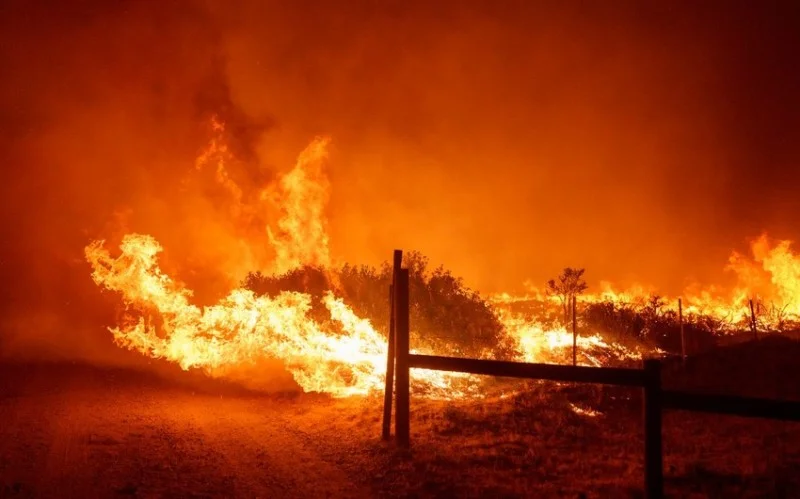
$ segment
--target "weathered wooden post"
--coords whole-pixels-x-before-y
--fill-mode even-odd
[[[682,360],[685,364],[686,360],[686,348],[685,343],[684,324],[682,312],[682,299],[679,298],[678,302],[679,312],[679,316],[680,332],[681,344]]]
[[[382,428],[382,436],[383,440],[389,440],[391,435],[391,418],[393,398],[394,370],[395,359],[394,355],[394,301],[393,284],[390,284],[389,289],[390,311],[390,322],[388,335],[387,352],[387,362],[385,380],[384,406]]]
[[[390,319],[387,346],[387,363],[385,381],[384,410],[383,417],[382,438],[387,441],[390,437],[391,431],[391,419],[393,396],[395,359],[395,305],[394,288],[397,276],[397,273],[401,266],[402,260],[402,250],[395,250],[393,256],[393,264],[392,283],[389,287]]]
[[[576,298],[573,294],[571,303],[572,309],[572,321],[573,343],[573,366],[577,366],[577,340],[576,317]]]
[[[395,286],[395,308],[396,314],[395,323],[396,387],[395,432],[398,445],[402,447],[408,447],[410,440],[410,384],[409,351],[409,273],[408,269],[399,269]]]
[[[645,452],[645,494],[648,499],[661,499],[663,495],[662,431],[661,374],[661,368],[660,361],[656,359],[648,359],[643,362],[645,379],[643,403]]]
[[[749,301],[749,306],[751,313],[751,329],[753,333],[755,341],[756,340],[758,340],[757,327],[756,318],[754,310],[753,300],[751,298]]]

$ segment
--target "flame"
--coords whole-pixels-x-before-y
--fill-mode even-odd
[[[580,295],[580,303],[585,304],[607,302],[628,306],[640,310],[651,304],[656,297],[662,314],[667,311],[678,314],[678,299],[682,300],[682,311],[685,317],[708,317],[718,322],[721,333],[748,328],[751,320],[750,300],[753,301],[758,328],[763,331],[783,330],[800,322],[800,256],[792,251],[792,242],[787,240],[771,241],[765,233],[750,242],[751,257],[734,251],[725,269],[736,274],[737,284],[727,291],[717,286],[701,287],[696,285],[688,286],[681,297],[661,296],[651,287],[636,285],[624,290],[615,288],[610,282],[600,282],[599,291]],[[547,330],[539,319],[526,319],[509,315],[508,310],[516,304],[541,303],[550,306],[559,304],[559,298],[548,294],[542,289],[528,284],[526,293],[519,295],[503,293],[492,296],[491,301],[505,311],[507,326],[515,330],[523,345],[527,344],[530,351],[542,352],[548,350],[544,345],[545,337],[554,338],[567,332],[562,329]],[[530,337],[537,338],[535,346],[529,342]],[[586,335],[584,342],[588,347],[591,342]],[[626,358],[629,354],[620,352],[621,357]],[[550,346],[555,346],[554,340],[550,340]]]
[[[569,406],[572,411],[576,414],[588,417],[592,417],[592,418],[604,415],[598,411],[588,408],[584,408],[577,405],[573,403],[570,403]]]
[[[109,329],[118,345],[154,358],[168,359],[186,369],[200,368],[213,376],[223,376],[267,358],[280,360],[305,392],[324,392],[339,397],[362,394],[383,389],[387,350],[386,337],[329,290],[320,300],[330,319],[320,322],[311,315],[314,298],[306,293],[284,291],[274,296],[258,295],[245,288],[234,289],[211,307],[192,304],[193,292],[161,270],[157,257],[164,249],[154,237],[142,234],[126,234],[122,239],[118,256],[112,256],[103,240],[92,241],[85,249],[85,256],[92,268],[92,279],[100,287],[120,294],[127,313],[122,323]],[[331,191],[324,167],[328,155],[329,138],[317,138],[300,154],[294,167],[273,184],[257,187],[255,196],[245,193],[228,169],[235,159],[224,141],[224,124],[215,119],[211,123],[214,137],[195,162],[196,170],[213,169],[216,181],[232,201],[228,216],[249,226],[260,224],[273,252],[270,262],[257,269],[280,274],[308,264],[327,270],[332,267],[325,212]],[[683,293],[684,314],[712,317],[732,329],[749,317],[749,299],[755,300],[762,328],[779,328],[800,318],[800,257],[792,252],[790,241],[771,242],[765,234],[751,243],[752,258],[734,252],[727,266],[738,277],[738,285],[728,291],[713,287],[691,287]],[[519,304],[537,304],[540,314],[560,310],[559,299],[530,284],[525,295],[499,294],[489,298],[506,334],[517,346],[519,361],[559,363],[572,360],[573,333],[534,314],[514,311]],[[582,331],[576,337],[579,364],[600,366],[612,361],[630,361],[664,353],[654,348],[627,347],[607,340],[597,331]],[[475,376],[414,369],[412,379],[414,390],[432,397],[451,398],[484,396]],[[580,296],[581,304],[610,302],[638,307],[652,306],[675,311],[677,298],[652,301],[653,289],[638,285],[622,291],[604,281],[598,291]],[[277,223],[264,223],[268,210],[278,211]],[[256,244],[243,237],[243,245]]]
[[[338,397],[367,393],[384,387],[387,345],[383,336],[375,330],[368,320],[360,318],[339,298],[328,292],[322,300],[330,315],[341,330],[338,334],[324,327],[309,316],[312,298],[307,293],[283,292],[274,297],[258,296],[248,289],[235,289],[216,305],[201,308],[190,303],[191,292],[162,272],[157,263],[157,256],[162,250],[161,245],[149,235],[129,234],[123,238],[119,257],[113,258],[100,239],[85,247],[85,255],[93,269],[92,278],[98,285],[121,294],[129,310],[137,312],[138,317],[126,325],[109,328],[118,344],[154,358],[163,358],[178,364],[184,369],[201,368],[215,376],[224,376],[229,370],[267,358],[280,359],[304,391],[329,393]],[[453,382],[471,377],[461,374],[419,370],[414,373],[414,388],[433,396],[452,398],[467,396],[471,387],[459,387]],[[154,325],[154,316],[161,322],[159,326]]]
[[[119,256],[113,257],[100,239],[85,247],[85,257],[93,269],[92,278],[97,285],[120,294],[126,307],[127,317],[123,324],[109,328],[117,344],[153,358],[162,358],[178,364],[184,369],[200,368],[213,376],[223,376],[246,365],[253,365],[266,358],[279,359],[304,391],[328,393],[340,397],[367,393],[384,387],[387,347],[385,337],[330,291],[320,300],[329,313],[330,323],[320,324],[310,316],[313,298],[306,293],[282,292],[276,296],[257,296],[245,287],[235,289],[213,306],[200,307],[191,303],[192,292],[163,272],[158,265],[158,256],[164,249],[151,235],[127,234],[122,239]],[[235,201],[231,217],[250,217],[266,200],[280,202],[282,212],[276,228],[266,229],[275,251],[274,272],[279,273],[309,264],[328,268],[331,262],[324,214],[329,188],[322,166],[327,156],[328,138],[316,138],[300,155],[294,168],[280,179],[277,189],[263,188],[255,206],[244,206],[242,191],[230,176],[226,166],[232,159],[222,137],[225,125],[213,119],[214,138],[195,163],[197,170],[214,165],[217,180]],[[467,375],[420,370],[415,372],[412,381],[415,389],[434,397],[462,397],[471,391]]]
[[[640,350],[633,350],[619,344],[606,342],[599,334],[577,334],[573,339],[573,333],[561,327],[547,329],[540,322],[526,318],[520,315],[511,313],[502,308],[498,310],[498,315],[508,334],[517,340],[520,352],[519,361],[535,363],[539,362],[560,363],[570,360],[574,339],[577,345],[579,364],[584,365],[601,366],[607,364],[608,357],[617,360],[640,360],[644,353],[653,353]]]
[[[735,329],[750,320],[751,311],[749,305],[752,299],[760,330],[783,330],[790,324],[800,322],[800,256],[794,253],[788,240],[771,241],[765,233],[750,242],[751,258],[733,251],[728,263],[727,270],[731,271],[737,276],[737,284],[727,292],[717,287],[687,291],[686,306],[688,313],[710,316],[724,324],[729,329]]]
[[[800,259],[791,249],[791,241],[783,240],[772,244],[765,233],[751,243],[753,258],[752,262],[740,257],[731,259],[730,268],[739,275],[739,279],[750,291],[745,293],[759,297],[761,302],[769,302],[785,310],[790,315],[796,317],[800,316]]]
[[[243,201],[243,190],[233,179],[228,169],[228,165],[234,158],[232,154],[229,150],[224,138],[225,126],[216,116],[212,116],[211,121],[211,128],[214,134],[208,145],[201,153],[195,161],[195,167],[198,171],[208,167],[213,167],[215,174],[215,179],[231,197],[235,202],[232,204],[231,215],[236,218],[244,215],[243,209],[248,207]]]
[[[240,281],[249,270],[281,274],[305,264],[326,267],[331,264],[325,214],[330,188],[325,169],[330,139],[326,137],[317,137],[301,152],[292,169],[281,176],[277,182],[250,185],[237,182],[236,171],[243,171],[237,176],[248,178],[266,176],[261,170],[238,160],[228,146],[225,124],[213,115],[210,122],[210,141],[196,159],[194,165],[196,172],[213,172],[213,182],[218,186],[214,201],[230,223],[239,244],[235,250],[240,264],[231,266],[231,281]]]
[[[129,309],[139,316],[125,325],[109,328],[118,344],[155,358],[164,358],[177,363],[185,369],[201,368],[213,375],[224,376],[228,370],[267,357],[280,359],[304,390],[330,393],[336,396],[365,394],[383,387],[387,346],[384,336],[375,330],[369,321],[359,317],[339,298],[329,291],[321,300],[340,331],[334,331],[310,318],[312,297],[303,293],[283,292],[274,297],[258,296],[246,289],[235,289],[216,305],[202,308],[189,303],[193,293],[161,271],[156,258],[163,248],[155,239],[146,235],[130,234],[123,237],[118,258],[112,257],[102,241],[92,242],[84,251],[93,269],[92,278],[98,285],[121,294]],[[508,335],[516,339],[521,353],[516,360],[527,362],[565,362],[570,356],[574,336],[563,327],[545,328],[541,323],[509,312],[498,305],[496,311]],[[764,247],[760,238],[756,259],[772,277],[777,297],[791,296],[797,261],[786,242]],[[659,351],[634,349],[606,341],[600,334],[581,334],[576,337],[580,364],[603,366],[610,360],[635,360]],[[431,396],[453,398],[479,395],[474,378],[468,375],[415,370],[415,386]],[[642,300],[641,294],[604,290],[589,299]],[[702,295],[706,303],[687,307],[691,311],[711,303],[716,314],[725,307]],[[514,296],[501,295],[498,303],[515,303]]]
[[[386,343],[366,320],[360,319],[339,300],[328,293],[323,300],[330,313],[331,319],[341,326],[343,334],[336,336],[327,332],[307,314],[311,307],[311,297],[303,293],[283,292],[274,297],[258,296],[246,289],[235,289],[214,306],[200,308],[190,303],[191,293],[162,272],[158,266],[156,256],[162,249],[158,242],[148,235],[128,234],[123,239],[120,256],[114,259],[99,240],[86,247],[86,256],[94,270],[92,277],[97,284],[113,291],[120,292],[129,308],[144,312],[132,324],[110,328],[118,344],[155,358],[163,358],[177,363],[184,369],[201,367],[213,374],[224,374],[226,369],[266,357],[282,360],[301,387],[307,391],[322,391],[341,396],[364,393],[380,384],[385,372]],[[147,316],[156,313],[161,323],[157,328]]]
[[[278,223],[277,232],[268,227],[269,238],[277,252],[276,273],[283,273],[305,264],[326,267],[331,264],[328,247],[328,236],[325,224],[324,210],[329,196],[329,184],[320,164],[327,158],[328,138],[316,138],[301,154],[294,169],[283,177],[280,182],[280,191],[284,214]]]

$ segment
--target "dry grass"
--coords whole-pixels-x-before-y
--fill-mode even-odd
[[[412,396],[412,449],[404,452],[380,439],[382,397],[335,400],[320,395],[270,396],[248,393],[220,383],[204,383],[194,378],[177,383],[134,372],[71,366],[0,368],[0,497],[90,496],[95,497],[261,497],[362,496],[392,497],[638,497],[642,495],[643,453],[640,394],[632,389],[538,382],[493,384],[493,391],[516,389],[515,395],[478,400],[434,401]],[[675,497],[800,497],[800,424],[678,412],[666,412],[664,419],[664,462],[667,495]],[[697,362],[688,370],[668,370],[665,382],[688,389],[712,389],[734,393],[738,382],[749,392],[768,393],[778,385],[782,393],[797,393],[785,372],[780,383],[768,378],[773,367],[745,367],[766,362],[761,356],[791,359],[796,345],[770,341]],[[758,371],[763,388],[740,379]]]
[[[353,459],[351,467],[361,469],[371,488],[380,496],[543,497],[641,497],[643,481],[643,439],[638,396],[619,390],[585,390],[542,382],[519,395],[503,399],[451,402],[416,400],[412,402],[412,448],[408,453],[379,441],[381,401],[376,399],[336,401],[295,408],[305,432],[333,454],[347,448]],[[668,412],[664,419],[664,452],[666,491],[671,497],[800,497],[800,428],[799,424],[676,412]],[[593,416],[580,413],[589,408],[599,412]]]
[[[374,399],[331,401],[299,408],[305,430],[318,442],[333,442],[336,435],[346,436],[352,455],[367,456],[365,472],[372,489],[386,496],[432,496],[641,497],[643,482],[643,442],[640,393],[634,389],[535,382],[515,384],[520,391],[514,396],[464,401],[432,401],[412,397],[412,451],[404,452],[378,441],[382,400]],[[669,411],[664,414],[664,461],[666,495],[677,497],[800,497],[800,424],[787,422]],[[714,352],[693,360],[685,370],[676,366],[665,371],[665,384],[671,388],[777,398],[799,399],[800,381],[789,368],[800,353],[800,343],[775,337]]]

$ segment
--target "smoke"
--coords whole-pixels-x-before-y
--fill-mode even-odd
[[[796,158],[798,94],[790,90],[800,79],[791,62],[797,17],[794,13],[714,5],[645,6],[627,2],[581,7],[545,2],[460,2],[458,8],[415,2],[392,6],[363,1],[342,8],[301,2],[291,9],[257,1],[235,10],[218,7],[217,16],[225,26],[229,73],[234,98],[243,108],[256,112],[268,109],[281,117],[284,144],[321,132],[332,135],[339,152],[333,171],[333,252],[351,261],[378,261],[393,247],[419,248],[483,289],[506,289],[525,277],[541,282],[566,265],[586,266],[590,279],[638,280],[677,290],[690,278],[719,279],[730,251],[765,229],[780,237],[796,237],[785,216],[798,206],[784,187]]]
[[[208,291],[231,283],[225,264],[241,255],[229,254],[236,234],[203,171],[195,171],[194,160],[210,138],[208,126],[212,114],[226,121],[230,151],[253,166],[258,137],[274,123],[268,114],[245,114],[231,102],[220,31],[203,5],[130,2],[89,2],[64,4],[14,2],[4,5],[2,60],[8,70],[1,87],[4,161],[2,194],[8,208],[3,214],[2,276],[4,283],[2,350],[21,356],[29,345],[33,352],[47,351],[48,355],[102,357],[115,350],[102,326],[113,322],[114,310],[87,280],[88,267],[81,254],[87,242],[98,237],[116,240],[126,231],[137,230],[150,232],[169,245],[168,262],[183,269],[186,280],[200,273]],[[268,181],[272,173],[242,166],[232,165],[231,172],[243,184]]]
[[[381,2],[358,0],[343,4],[304,1],[186,2],[4,2],[0,55],[6,75],[0,82],[0,144],[4,156],[1,273],[4,283],[2,349],[18,351],[17,345],[90,356],[111,343],[102,325],[112,323],[113,310],[92,284],[81,250],[93,238],[118,239],[126,230],[152,234],[166,247],[164,270],[191,282],[202,303],[220,295],[249,262],[242,248],[257,232],[267,237],[261,220],[244,230],[230,222],[228,206],[205,169],[196,171],[194,161],[208,142],[211,115],[223,120],[231,152],[241,160],[229,169],[237,184],[254,190],[275,180],[317,134],[331,137],[330,253],[337,260],[377,264],[394,248],[419,249],[481,290],[494,291],[546,280],[567,265],[586,267],[589,280],[641,281],[674,293],[690,279],[720,280],[730,251],[765,229],[778,238],[800,238],[788,215],[800,208],[796,194],[800,105],[800,75],[792,59],[799,32],[797,7],[675,4],[646,6],[638,2],[567,6],[562,2]]]

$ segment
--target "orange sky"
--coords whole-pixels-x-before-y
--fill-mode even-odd
[[[542,282],[566,265],[586,267],[589,280],[645,281],[675,292],[689,279],[719,280],[729,252],[765,230],[777,237],[798,239],[791,215],[797,208],[800,73],[792,60],[799,35],[797,12],[680,2],[661,7],[625,2],[591,6],[556,2],[376,2],[361,0],[334,8],[323,2],[231,2],[159,3],[89,1],[69,6],[54,2],[8,2],[3,20],[0,54],[8,75],[0,81],[4,195],[2,273],[28,293],[7,290],[8,303],[49,303],[90,288],[74,281],[89,272],[80,251],[91,238],[118,236],[114,212],[127,212],[128,229],[152,233],[162,240],[176,269],[193,257],[197,267],[212,264],[195,253],[224,254],[226,222],[213,194],[182,184],[206,138],[208,115],[217,112],[228,122],[237,150],[250,166],[242,178],[256,185],[289,168],[296,156],[317,133],[332,136],[330,229],[334,256],[352,262],[378,263],[395,248],[418,249],[466,278],[469,284],[487,291],[519,287],[526,279]],[[64,275],[56,287],[52,275]]]

